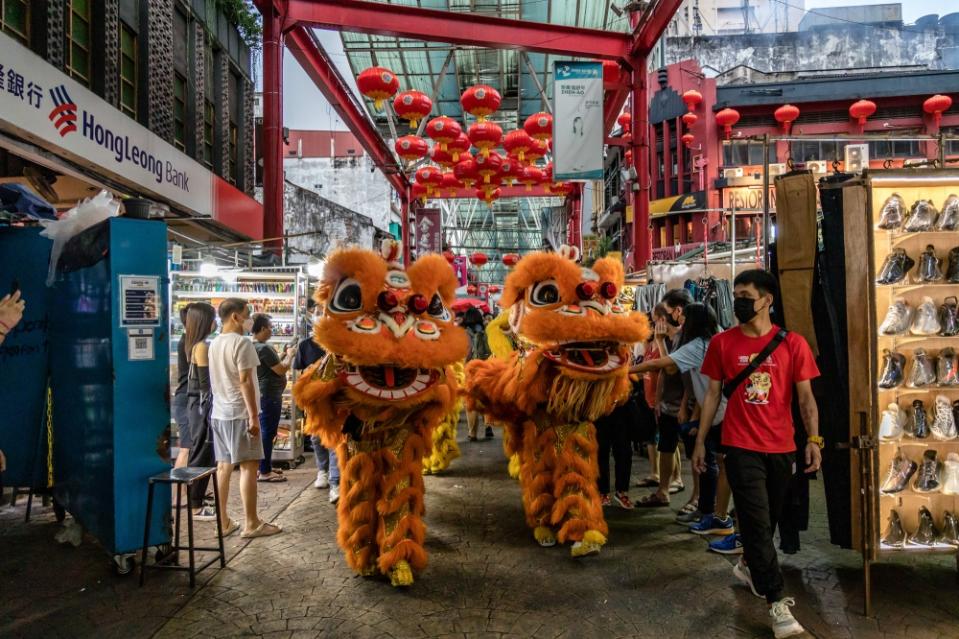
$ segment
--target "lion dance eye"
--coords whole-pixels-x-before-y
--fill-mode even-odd
[[[362,306],[362,292],[359,282],[351,278],[347,278],[340,282],[334,294],[331,299],[330,306],[331,311],[341,313],[359,311]]]
[[[431,299],[427,308],[427,313],[436,318],[447,322],[449,318],[449,314],[443,303],[443,301],[439,294],[435,294]]]
[[[553,280],[547,280],[536,284],[533,289],[530,295],[530,303],[536,306],[545,306],[557,303],[560,299],[559,289],[557,283]]]

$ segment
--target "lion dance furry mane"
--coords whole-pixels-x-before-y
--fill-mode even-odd
[[[385,241],[379,253],[355,248],[339,250],[329,255],[316,299],[324,308],[324,317],[316,324],[314,338],[329,354],[304,372],[294,387],[294,398],[307,414],[305,432],[319,435],[326,446],[336,448],[341,471],[341,496],[338,506],[338,541],[352,570],[370,577],[378,571],[389,576],[394,587],[411,585],[414,572],[426,567],[424,508],[423,458],[431,446],[433,429],[453,409],[459,390],[452,365],[466,357],[467,343],[466,332],[454,325],[448,308],[458,283],[450,265],[439,255],[425,255],[403,270],[398,243]]]
[[[617,260],[602,258],[589,269],[577,265],[578,249],[565,247],[558,253],[539,252],[524,256],[507,278],[501,305],[509,311],[509,324],[523,346],[507,359],[492,358],[467,364],[468,403],[505,427],[511,453],[519,454],[524,512],[537,542],[544,546],[572,542],[572,556],[582,556],[599,552],[608,533],[597,485],[597,444],[593,421],[611,411],[629,392],[628,372],[630,345],[648,337],[649,329],[645,317],[618,304],[617,295],[625,280],[622,265]]]

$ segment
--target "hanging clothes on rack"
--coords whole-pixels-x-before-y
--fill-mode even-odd
[[[634,309],[642,312],[651,313],[654,307],[661,301],[665,294],[666,290],[665,284],[653,282],[645,285],[636,287],[635,292]]]
[[[720,327],[724,330],[732,327],[735,323],[734,315],[732,309],[732,294],[729,280],[715,278],[711,276],[701,278],[697,281],[689,280],[685,282],[684,287],[690,294],[694,301],[702,303],[713,309]]]

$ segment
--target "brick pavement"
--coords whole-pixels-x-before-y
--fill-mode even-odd
[[[730,559],[705,553],[705,541],[681,530],[667,512],[609,510],[610,542],[599,557],[572,561],[566,548],[538,549],[523,523],[518,486],[506,476],[499,438],[495,442],[461,443],[464,454],[444,476],[427,478],[427,542],[431,565],[410,590],[396,591],[384,581],[353,577],[334,542],[335,515],[323,492],[312,489],[309,469],[294,471],[289,486],[266,486],[268,507],[287,532],[245,544],[230,540],[231,560],[225,570],[207,575],[191,593],[182,574],[152,573],[142,591],[130,580],[111,576],[102,557],[89,543],[80,549],[60,548],[49,540],[56,526],[46,522],[26,528],[1,515],[3,552],[0,558],[0,636],[189,638],[204,637],[471,638],[475,637],[592,638],[769,637],[763,604],[733,580]],[[959,590],[952,556],[905,558],[875,567],[875,620],[862,617],[860,556],[829,546],[819,482],[813,484],[812,530],[803,534],[803,552],[783,559],[789,592],[798,598],[796,614],[816,638],[959,638]],[[636,463],[633,477],[641,476],[646,468]],[[43,562],[20,560],[43,555]]]

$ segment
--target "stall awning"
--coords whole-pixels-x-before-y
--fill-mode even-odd
[[[663,217],[670,214],[706,208],[707,200],[706,190],[694,192],[651,201],[650,204],[650,218],[654,218]]]

